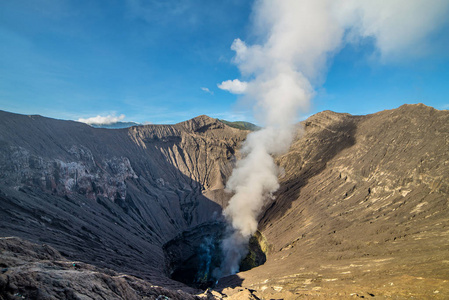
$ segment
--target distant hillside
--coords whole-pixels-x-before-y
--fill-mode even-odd
[[[95,128],[118,129],[127,128],[135,126],[140,126],[144,125],[139,123],[133,122],[114,122],[116,123],[100,124],[87,124]],[[260,129],[260,127],[256,125],[249,122],[241,121],[235,121],[233,122],[220,119],[217,119],[221,122],[231,127],[243,130],[246,130],[255,131]]]
[[[100,128],[115,129],[128,128],[134,126],[141,126],[142,124],[134,122],[114,122],[116,123],[102,124],[87,124],[95,128]]]
[[[233,122],[220,119],[218,120],[231,127],[237,128],[238,129],[254,131],[259,130],[261,127],[258,126],[249,122],[241,121],[235,121]]]

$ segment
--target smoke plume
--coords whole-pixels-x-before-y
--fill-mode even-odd
[[[280,1],[268,0],[261,0],[254,3],[254,32],[261,43],[250,45],[239,39],[234,40],[231,49],[235,51],[234,62],[238,67],[242,75],[248,81],[232,80],[224,81],[219,87],[233,92],[244,93],[246,98],[254,102],[255,115],[258,122],[265,126],[262,130],[249,134],[242,148],[243,159],[238,162],[227,184],[227,188],[235,193],[223,213],[232,227],[232,232],[222,243],[224,261],[222,265],[221,275],[225,276],[238,271],[240,261],[246,253],[246,249],[249,238],[257,229],[257,219],[263,206],[278,188],[278,169],[271,155],[279,155],[288,150],[293,138],[293,125],[297,122],[299,112],[306,113],[314,93],[314,85],[323,81],[330,58],[334,55],[347,43],[356,43],[365,38],[374,39],[375,55],[383,61],[387,61],[405,53],[412,56],[424,52],[425,39],[429,34],[445,21],[444,17],[449,5],[449,1],[392,0],[388,1],[336,0],[284,0]]]

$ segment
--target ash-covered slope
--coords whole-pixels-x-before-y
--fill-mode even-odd
[[[150,279],[154,282],[161,280],[168,287],[176,282],[165,281],[165,263],[162,245],[185,230],[206,222],[215,221],[221,214],[221,206],[227,199],[223,191],[224,183],[232,170],[234,153],[248,132],[232,128],[205,115],[174,125],[149,125],[116,130],[98,129],[77,122],[56,120],[37,116],[28,116],[0,112],[0,236],[17,236],[34,242],[47,243],[60,251],[66,257]]]
[[[333,299],[338,298],[383,296],[430,298],[437,297],[447,298],[449,293],[449,113],[421,105],[404,105],[397,109],[364,116],[354,116],[327,111],[314,115],[304,122],[304,132],[295,142],[288,153],[276,159],[285,170],[276,199],[266,210],[260,222],[260,227],[272,248],[267,264],[238,275],[244,279],[243,285],[259,291],[258,297],[295,299],[300,296],[321,296]]]

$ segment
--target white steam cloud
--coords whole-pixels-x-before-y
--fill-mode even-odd
[[[449,2],[445,0],[435,0],[431,1],[419,0],[367,1],[350,0],[336,2],[334,10],[340,26],[350,31],[346,37],[348,42],[354,42],[361,38],[372,37],[379,52],[381,60],[385,62],[413,58],[419,56],[430,54],[432,45],[430,39],[432,33],[443,25],[447,20],[447,16],[449,8]]]
[[[240,39],[234,40],[231,49],[236,52],[234,60],[243,76],[252,79],[247,82],[243,82],[237,79],[224,81],[218,87],[236,94],[244,93],[246,97],[254,101],[255,113],[259,123],[265,125],[264,129],[249,134],[242,148],[243,159],[238,162],[227,184],[227,188],[235,193],[223,213],[233,228],[233,233],[223,241],[222,246],[224,258],[220,275],[225,276],[238,271],[240,261],[245,254],[249,237],[257,231],[258,217],[264,204],[270,199],[279,186],[277,178],[279,171],[271,156],[287,151],[293,138],[293,125],[298,119],[299,112],[306,112],[314,92],[313,83],[322,79],[329,59],[347,43],[355,43],[364,38],[372,38],[377,49],[380,58],[384,61],[409,54],[413,55],[423,53],[425,40],[429,34],[445,21],[444,17],[449,7],[449,1],[400,0],[378,1],[348,0],[284,0],[280,1],[268,0],[258,0],[254,5],[255,30],[260,36],[261,44],[248,45]]]
[[[84,119],[85,118],[80,118],[76,121],[91,125],[92,124],[110,124],[118,122],[124,119],[126,117],[123,114],[119,116],[111,115],[103,116],[97,115],[96,117],[92,117]]]

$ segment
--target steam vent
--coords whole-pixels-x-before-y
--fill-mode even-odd
[[[196,288],[203,289],[213,287],[218,280],[217,274],[223,261],[221,243],[226,233],[226,223],[210,223],[201,225],[183,233],[164,245],[164,250],[168,264],[167,272],[172,279],[179,281]],[[241,262],[240,271],[246,271],[263,264],[266,260],[267,245],[260,232],[257,232],[250,240],[248,247],[248,253]]]
[[[248,242],[235,274],[219,278],[224,259],[222,242],[232,230],[222,214],[234,194],[224,191],[236,163],[242,156],[239,150],[250,131],[233,127],[213,118],[202,116],[174,125],[149,125],[118,129],[96,128],[77,122],[0,112],[0,299],[283,299],[320,298],[329,299],[388,298],[449,299],[448,203],[449,195],[449,111],[416,104],[363,116],[323,111],[298,124],[296,137],[287,153],[273,157],[283,174],[278,178],[280,187],[263,207],[256,221],[258,229]]]

